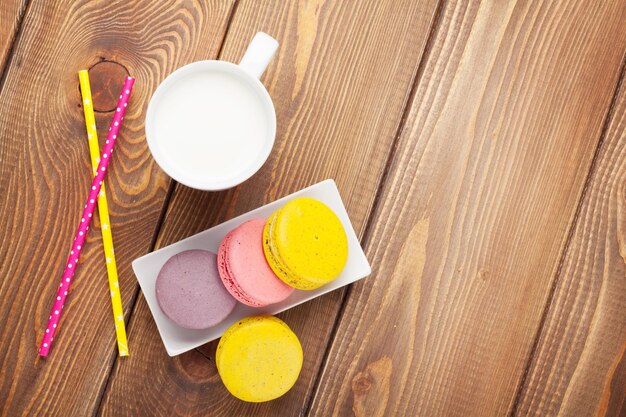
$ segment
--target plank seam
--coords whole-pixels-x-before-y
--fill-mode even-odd
[[[0,65],[0,94],[2,93],[9,69],[12,64],[17,44],[22,35],[23,24],[32,4],[32,0],[27,0],[18,14],[18,17],[7,54],[4,61]]]
[[[361,244],[366,247],[373,229],[375,215],[381,203],[383,193],[395,159],[400,140],[405,128],[414,98],[421,81],[434,44],[436,35],[439,31],[443,20],[443,11],[448,0],[440,0],[435,9],[430,30],[414,77],[410,87],[407,99],[402,110],[402,115],[397,127],[381,178],[378,184],[371,209],[368,214]],[[327,364],[331,347],[335,339],[339,325],[343,318],[349,297],[352,291],[353,285],[349,285],[343,292],[340,302],[340,306],[332,327],[320,365],[313,383],[313,387],[304,404],[300,415],[309,417],[311,412],[311,405],[321,383],[322,374]]]
[[[235,0],[227,18],[227,23],[225,29],[217,55],[217,60],[221,59],[224,48],[226,41],[227,36],[230,30],[236,12],[239,4],[239,0]]]
[[[204,353],[204,352],[197,348],[194,348],[194,351],[198,352],[201,356],[203,356],[206,360],[210,362],[212,361],[210,356]]]
[[[170,201],[175,187],[176,181],[170,179],[170,182],[155,228],[149,248],[150,253],[154,250],[157,241],[158,233],[161,225],[165,218]],[[92,416],[94,417],[99,414],[102,402],[110,386],[110,381],[116,367],[119,356],[117,355],[115,350],[113,350],[113,357],[110,366],[110,370],[104,383],[98,400],[93,410]],[[139,295],[140,289],[138,285],[134,290],[128,309],[128,316],[125,323],[126,328],[129,328],[131,317],[133,316],[134,310]]]
[[[562,271],[580,216],[585,198],[589,192],[594,174],[596,170],[599,157],[604,144],[609,127],[614,115],[618,97],[624,85],[626,73],[626,53],[625,51],[620,67],[618,80],[615,88],[605,117],[603,123],[599,139],[595,149],[589,169],[576,208],[573,220],[570,226],[564,247],[562,251],[552,284],[549,290],[547,300],[544,307],[537,331],[536,331],[531,349],[525,362],[525,367],[515,393],[514,399],[508,417],[515,417],[518,413],[518,408],[522,399],[522,394],[527,382],[528,377],[538,349],[540,339],[545,327],[550,309],[556,295],[556,291],[562,277]]]
[[[149,252],[154,251],[161,228],[165,220],[171,199],[178,183],[174,179],[170,179],[167,192],[162,205],[160,214],[156,223],[149,248]],[[114,351],[114,356],[110,365],[110,369],[96,404],[91,415],[94,417],[101,414],[102,403],[106,395],[110,388],[110,383],[113,375],[118,364],[118,360],[119,356]],[[235,0],[227,18],[227,22],[217,55],[217,60],[221,57],[227,35],[230,29],[239,1]],[[125,324],[129,328],[131,319],[133,316],[140,289],[137,285],[130,302],[128,309],[129,313]]]
[[[164,221],[167,214],[167,210],[169,206],[170,201],[174,192],[177,183],[174,179],[170,179],[170,181],[166,195],[156,224],[155,223],[155,227],[150,245],[150,251],[153,251],[156,246],[158,236],[161,226]]]

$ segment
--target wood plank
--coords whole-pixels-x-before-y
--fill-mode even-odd
[[[562,416],[626,416],[626,169],[626,86],[622,84],[621,91],[616,100],[615,109],[604,140],[578,216],[572,238],[558,275],[556,288],[519,401],[516,414],[527,416],[557,415]]]
[[[258,174],[236,189],[219,193],[205,193],[177,186],[157,245],[163,246],[325,178],[335,178],[356,230],[362,233],[416,73],[437,5],[435,1],[303,2],[286,2],[277,0],[260,7],[257,2],[245,1],[239,4],[224,47],[224,58],[236,62],[255,32],[261,29],[276,37],[281,44],[279,52],[264,79],[276,106],[278,121],[277,141],[270,159]],[[167,356],[144,300],[140,297],[130,325],[130,338],[142,350],[128,361],[119,361],[103,404],[102,415],[135,415],[138,409],[149,415],[172,414],[172,403],[178,415],[198,414],[217,415],[299,415],[308,399],[343,295],[338,291],[281,315],[300,337],[305,350],[304,369],[296,386],[284,397],[266,404],[245,404],[228,394],[217,375],[213,360],[216,343],[172,359]]]
[[[10,48],[13,44],[22,17],[26,8],[27,0],[3,0],[0,4],[0,75],[4,69]]]
[[[147,101],[162,78],[178,66],[198,59],[216,56],[222,40],[231,6],[231,2],[155,2],[147,0],[115,1],[65,1],[49,2],[33,0],[0,97],[0,261],[0,339],[3,343],[0,355],[0,405],[2,415],[90,415],[99,401],[117,352],[100,235],[97,227],[92,226],[52,351],[47,359],[38,358],[37,351],[91,178],[91,171],[78,83],[77,70],[94,65],[95,108],[106,109],[111,95],[100,90],[105,86],[117,95],[127,69],[137,81],[106,181],[124,305],[127,315],[137,286],[129,261],[148,251],[170,181],[150,158],[144,138],[143,123]],[[111,111],[96,116],[102,140],[111,118]],[[130,340],[131,355],[140,354],[134,342]]]
[[[375,275],[352,286],[309,415],[410,416],[505,416],[511,409],[574,216],[618,79],[621,61],[626,49],[626,9],[621,1],[596,3],[582,0],[565,2],[448,2],[383,192],[365,241]]]

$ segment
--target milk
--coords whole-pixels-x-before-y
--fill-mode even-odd
[[[172,168],[201,180],[222,179],[226,177],[234,176],[253,165],[258,158],[268,139],[268,122],[267,111],[259,94],[242,79],[236,75],[216,70],[192,73],[171,83],[164,92],[155,109],[154,118],[154,142]]]

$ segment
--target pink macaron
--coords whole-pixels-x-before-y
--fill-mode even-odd
[[[284,300],[295,290],[283,282],[273,272],[267,262],[264,254],[262,242],[266,219],[254,219],[240,225],[225,236],[220,245],[217,256],[219,274],[224,285],[230,294],[239,301],[249,306],[260,307],[276,303]]]

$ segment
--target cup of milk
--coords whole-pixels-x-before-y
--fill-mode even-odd
[[[156,162],[171,177],[184,185],[201,190],[222,190],[236,186],[249,178],[260,169],[269,156],[274,143],[276,131],[276,118],[274,106],[268,92],[259,80],[277,49],[279,43],[267,34],[260,32],[255,35],[239,65],[223,61],[211,60],[195,62],[177,69],[160,84],[149,102],[145,124],[147,143]]]

